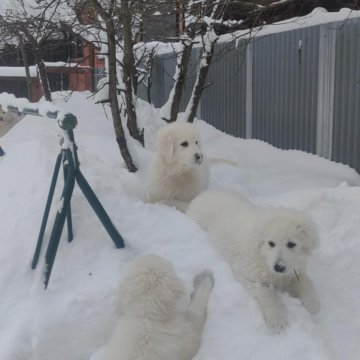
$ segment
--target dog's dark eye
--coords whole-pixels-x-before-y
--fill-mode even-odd
[[[185,141],[180,144],[182,147],[186,147],[190,144],[186,141]]]
[[[273,241],[269,241],[268,243],[270,247],[275,247],[275,243]]]
[[[195,142],[197,146],[199,143],[198,141]]]
[[[287,247],[290,248],[294,248],[296,245],[297,244],[291,241],[290,240],[287,244]]]

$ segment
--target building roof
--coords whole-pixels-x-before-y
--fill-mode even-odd
[[[0,78],[7,77],[17,77],[22,78],[26,77],[25,71],[25,67],[22,66],[18,67],[11,67],[5,66],[1,67],[0,65]],[[67,68],[65,69],[74,68],[89,68],[86,66],[81,66],[77,63],[57,62],[45,62],[46,67],[49,68]],[[31,77],[37,77],[37,66],[30,66],[29,68]]]

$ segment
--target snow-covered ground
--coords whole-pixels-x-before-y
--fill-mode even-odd
[[[144,178],[151,151],[138,149],[138,163],[143,167],[139,173],[131,174],[124,167],[115,140],[111,121],[106,119],[101,105],[94,105],[88,94],[74,93],[68,102],[60,105],[78,116],[79,124],[75,131],[82,171],[128,245],[125,249],[116,249],[79,189],[75,188],[72,204],[75,237],[72,243],[67,243],[65,235],[60,244],[48,290],[43,289],[44,258],[42,253],[37,270],[31,270],[30,265],[38,234],[55,160],[59,150],[56,120],[27,116],[0,140],[6,155],[0,159],[0,360],[92,360],[110,336],[119,312],[117,305],[117,288],[128,263],[137,256],[154,252],[171,260],[190,292],[194,275],[205,268],[211,268],[215,277],[215,287],[210,299],[209,313],[201,348],[195,360],[253,360],[257,359],[278,360],[357,360],[360,355],[360,309],[358,305],[360,296],[360,177],[351,168],[299,151],[282,151],[260,141],[238,139],[224,134],[201,121],[196,122],[201,131],[206,152],[210,155],[235,160],[240,166],[217,165],[212,168],[211,186],[237,189],[257,203],[286,206],[308,211],[319,226],[320,243],[309,263],[309,270],[319,292],[322,308],[318,316],[310,316],[297,300],[284,296],[291,325],[283,334],[273,335],[266,328],[257,304],[235,280],[227,264],[209,243],[206,233],[179,211],[164,205],[144,203]],[[147,126],[146,138],[151,150],[158,112],[142,103],[139,108],[140,118]],[[45,238],[48,239],[55,212],[59,204],[59,183]]]

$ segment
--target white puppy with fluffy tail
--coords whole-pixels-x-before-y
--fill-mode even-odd
[[[120,287],[119,295],[123,313],[108,344],[100,360],[190,360],[197,352],[200,346],[203,328],[206,320],[208,299],[214,284],[212,275],[207,272],[197,275],[194,280],[194,289],[189,306],[184,313],[176,310],[178,300],[185,292],[184,286],[177,276],[171,264],[163,258],[155,255],[147,255],[133,262]]]
[[[150,202],[160,202],[173,206],[184,212],[188,205],[193,198],[207,188],[209,180],[209,169],[208,162],[204,153],[202,152],[200,135],[195,125],[189,123],[175,122],[166,126],[159,131],[156,140],[156,150],[154,158],[149,168],[148,189],[148,194]]]
[[[291,295],[300,299],[306,309],[312,314],[318,312],[320,305],[312,282],[305,273],[305,262],[307,255],[311,253],[317,241],[317,234],[315,226],[308,216],[300,211],[282,208],[259,208],[237,193],[223,190],[215,191],[205,191],[192,201],[187,211],[188,216],[198,222],[200,226],[208,232],[211,239],[229,263],[237,280],[247,287],[250,293],[258,302],[263,312],[264,318],[267,324],[274,329],[281,329],[287,325],[286,311],[279,292],[286,291]]]

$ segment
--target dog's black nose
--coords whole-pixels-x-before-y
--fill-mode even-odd
[[[277,263],[276,265],[275,263],[274,270],[279,273],[284,273],[286,269],[286,265],[285,267],[283,264]]]
[[[202,156],[203,158],[202,154],[196,153],[195,152],[194,158],[195,156],[195,160],[198,164],[199,163],[202,161]]]

